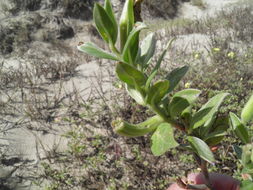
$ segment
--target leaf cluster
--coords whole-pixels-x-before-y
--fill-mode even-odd
[[[236,136],[240,139],[243,144],[242,146],[235,145],[234,147],[235,151],[243,166],[242,173],[243,176],[245,176],[244,179],[241,184],[241,189],[244,190],[248,190],[253,188],[253,149],[252,136],[249,132],[249,128],[248,124],[253,121],[253,94],[249,99],[248,101],[243,108],[241,114],[240,118],[235,114],[231,112],[229,115],[230,117],[230,123],[233,130]]]
[[[95,25],[100,35],[108,45],[111,52],[106,51],[89,42],[78,46],[79,50],[96,57],[113,60],[117,62],[115,70],[119,80],[123,82],[129,95],[139,104],[148,107],[156,115],[141,123],[135,124],[129,123],[120,119],[113,122],[114,131],[121,135],[129,137],[136,137],[145,135],[151,133],[152,146],[151,149],[154,155],[159,156],[163,154],[173,147],[180,146],[194,152],[197,156],[206,161],[210,162],[214,162],[214,157],[210,147],[217,145],[223,138],[228,127],[227,119],[222,118],[218,118],[218,110],[224,99],[229,94],[225,93],[221,93],[213,97],[204,105],[199,110],[195,111],[193,106],[201,92],[196,89],[186,89],[176,93],[172,96],[170,95],[180,81],[185,75],[189,68],[185,66],[175,69],[159,80],[155,80],[157,74],[161,66],[162,61],[167,51],[170,47],[174,39],[170,40],[158,59],[156,63],[152,64],[152,58],[155,54],[156,42],[155,36],[152,32],[140,43],[139,36],[140,32],[148,27],[143,23],[134,21],[134,0],[126,0],[120,19],[117,24],[110,0],[105,0],[104,7],[96,3],[93,12]],[[174,138],[174,128],[180,129],[186,135],[187,145],[179,144]],[[116,43],[119,38],[119,48],[116,47]]]

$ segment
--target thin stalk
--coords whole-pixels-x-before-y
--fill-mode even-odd
[[[204,184],[195,184],[197,185],[185,183],[181,178],[178,178],[177,181],[177,185],[183,189],[196,190],[211,190]]]
[[[200,190],[215,190],[212,187],[211,183],[210,183],[208,171],[207,172],[206,162],[202,162],[205,161],[199,157],[196,153],[193,153],[193,155],[197,163],[200,167],[202,171],[205,178],[206,184],[191,184],[187,182],[187,180],[185,181],[180,178],[177,179],[177,185],[183,189]]]
[[[200,167],[205,179],[206,183],[206,184],[210,189],[211,190],[215,190],[213,187],[212,182],[211,184],[209,173],[207,167],[207,161],[206,161],[202,159],[201,158],[201,163]]]
[[[212,182],[211,184],[209,173],[207,167],[207,161],[206,161],[198,156],[196,153],[193,153],[193,155],[197,163],[201,169],[201,171],[203,174],[206,184],[207,187],[211,190],[216,190],[213,187]]]

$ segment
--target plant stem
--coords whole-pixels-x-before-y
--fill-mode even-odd
[[[109,47],[112,52],[119,57],[121,57],[120,54],[120,53],[113,43],[111,42],[109,42]]]
[[[207,167],[207,162],[205,160],[201,159],[201,162],[200,167],[205,179],[206,183],[206,184],[210,189],[211,190],[215,190],[213,187],[213,186],[210,180],[209,173]]]
[[[207,187],[211,190],[216,190],[213,187],[213,186],[210,180],[209,173],[207,167],[207,161],[206,161],[198,156],[196,153],[193,153],[193,155],[197,163],[201,169],[201,171],[204,177],[206,184]]]
[[[180,178],[178,178],[177,181],[177,185],[183,189],[196,190],[211,190],[204,184],[198,184],[194,185],[192,184],[186,183]]]

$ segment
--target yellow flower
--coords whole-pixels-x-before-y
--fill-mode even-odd
[[[213,48],[214,53],[215,52],[219,52],[220,50],[220,48]]]
[[[185,82],[185,88],[190,88],[191,84],[192,83],[187,82],[186,84]]]
[[[122,89],[123,85],[122,87],[122,84],[119,84],[118,87],[120,89]]]
[[[122,83],[118,82],[115,82],[114,85],[116,88],[121,89],[122,89],[123,85],[122,87]]]
[[[229,52],[227,56],[232,59],[235,57],[235,53],[233,52]]]
[[[199,59],[200,58],[200,54],[199,53],[195,53],[194,57],[195,59]]]

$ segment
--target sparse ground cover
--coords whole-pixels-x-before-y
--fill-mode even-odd
[[[202,9],[205,9],[206,7],[205,3],[201,0],[191,0],[191,4],[198,7]]]
[[[140,121],[144,115],[149,115],[146,110],[142,108],[124,96],[121,84],[115,82],[115,87],[118,88],[117,92],[121,94],[123,98],[121,101],[118,94],[113,99],[113,101],[125,102],[112,110],[105,107],[100,113],[96,113],[92,116],[87,116],[92,118],[103,117],[97,120],[98,127],[108,130],[108,135],[98,135],[95,133],[91,136],[85,137],[84,132],[78,132],[84,130],[85,127],[78,128],[67,135],[70,139],[70,151],[73,156],[71,160],[78,160],[82,167],[80,174],[82,176],[76,176],[74,184],[79,184],[80,188],[93,189],[164,189],[173,178],[177,176],[182,168],[185,170],[194,170],[193,159],[180,153],[180,150],[172,151],[161,157],[154,157],[149,150],[149,143],[148,138],[127,139],[120,137],[111,132],[110,121],[118,115],[132,121]],[[235,7],[231,12],[222,12],[215,18],[198,21],[192,21],[188,24],[170,26],[161,34],[158,33],[157,37],[161,39],[184,35],[199,33],[209,37],[208,42],[204,49],[192,47],[186,51],[184,49],[176,48],[170,52],[167,60],[164,64],[164,70],[161,75],[176,66],[187,64],[191,66],[191,70],[178,89],[185,87],[190,87],[202,89],[202,97],[201,101],[205,102],[208,98],[221,91],[226,91],[231,93],[231,97],[227,100],[225,108],[221,111],[224,113],[229,111],[240,112],[242,106],[250,93],[253,89],[252,84],[253,80],[252,69],[252,32],[250,15],[253,7]],[[240,166],[236,161],[235,156],[232,152],[232,145],[236,142],[230,138],[230,134],[228,134],[226,140],[219,148],[217,154],[222,156],[217,157],[217,164],[212,170],[239,177],[237,171]],[[54,172],[64,173],[73,177],[73,168],[68,170],[55,170],[46,174],[52,183],[50,188],[56,189],[63,184],[53,177]],[[51,167],[46,164],[45,171],[50,171]],[[85,122],[80,122],[81,125],[85,125]],[[76,168],[80,169],[80,167],[72,165]],[[65,184],[67,189],[71,187]],[[86,174],[87,170],[92,173]],[[183,164],[187,161],[187,165]],[[83,186],[80,184],[84,182]]]
[[[151,154],[149,138],[144,137],[132,139],[126,139],[113,133],[111,126],[111,121],[119,116],[134,122],[141,121],[151,113],[128,98],[121,83],[117,82],[110,63],[97,61],[102,68],[107,68],[102,72],[108,72],[106,80],[99,76],[95,77],[96,87],[89,91],[89,98],[84,99],[79,88],[68,93],[64,90],[64,86],[71,77],[78,75],[79,62],[74,59],[59,64],[55,62],[43,62],[43,56],[39,65],[32,63],[30,67],[25,66],[23,70],[7,67],[3,61],[0,69],[1,95],[1,124],[6,127],[2,131],[21,125],[32,130],[38,130],[42,133],[48,133],[49,129],[63,128],[67,125],[70,130],[61,135],[69,140],[67,151],[59,152],[55,149],[45,150],[47,156],[40,160],[39,172],[27,177],[37,186],[47,190],[74,189],[106,189],[110,190],[123,189],[165,189],[172,180],[186,170],[191,171],[195,170],[192,157],[181,154],[181,149],[166,153],[163,157],[155,157]],[[164,29],[163,24],[158,28],[162,30],[156,34],[162,48],[166,40],[177,35],[178,38],[164,63],[164,68],[161,75],[180,65],[188,65],[192,68],[178,88],[190,87],[202,90],[201,102],[205,102],[208,98],[221,91],[226,91],[232,94],[226,103],[223,113],[230,111],[239,113],[253,88],[253,43],[252,14],[253,8],[248,6],[234,8],[229,12],[222,12],[214,18],[197,21],[190,21],[181,19],[170,24]],[[213,170],[231,175],[238,176],[237,171],[240,166],[233,157],[232,146],[233,142],[228,134],[225,143],[218,148],[217,166]],[[208,44],[193,44],[189,42],[187,47],[183,46],[180,49],[180,39],[192,34],[203,34],[207,39]],[[10,179],[6,175],[0,186],[7,188]],[[15,168],[21,167],[24,162],[17,162],[13,161]],[[78,57],[72,52],[64,52],[71,57]],[[158,26],[151,24],[151,30],[156,30]],[[4,156],[0,163],[6,163]],[[63,52],[69,48],[64,48],[59,51]],[[88,56],[80,58],[89,60]],[[55,47],[62,48],[63,44],[59,45]],[[109,84],[109,88],[103,88]],[[179,138],[181,133],[176,134]],[[1,147],[4,154],[5,149]]]

